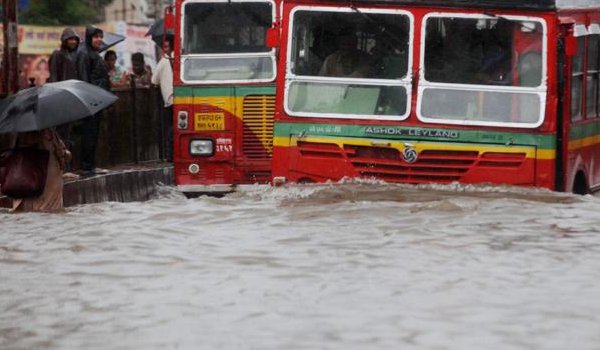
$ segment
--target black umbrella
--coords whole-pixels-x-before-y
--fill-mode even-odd
[[[165,31],[164,28],[164,19],[160,18],[153,23],[146,34],[146,36],[160,36],[164,35]]]
[[[103,41],[102,46],[101,46],[99,51],[102,52],[115,45],[125,40],[126,37],[122,35],[114,33],[108,32],[104,32]]]
[[[163,18],[156,20],[150,27],[147,33],[146,32],[146,36],[151,36],[153,41],[160,47],[162,47],[163,36],[165,35],[164,20]]]
[[[46,84],[42,86],[25,89],[0,101],[0,133],[24,132],[44,129],[74,121],[95,114],[113,104],[119,98],[110,92],[89,83],[77,80],[68,80],[60,82]]]

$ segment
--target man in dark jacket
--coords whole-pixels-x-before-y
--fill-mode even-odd
[[[65,28],[61,36],[61,47],[53,52],[49,60],[50,70],[50,82],[55,82],[73,79],[78,79],[76,60],[77,49],[80,43],[80,39],[76,32],[71,28]],[[70,124],[64,124],[57,127],[56,129],[69,151],[72,151],[72,142],[70,139]],[[70,171],[72,166],[68,163],[65,166],[65,171]],[[71,172],[66,174],[72,176]]]
[[[79,46],[76,58],[78,79],[85,81],[110,91],[110,84],[108,68],[103,58],[99,55],[99,51],[103,44],[103,38],[104,34],[102,30],[96,27],[87,26],[85,36],[85,42]],[[98,136],[101,113],[85,118],[83,122],[83,128],[81,158],[82,171],[84,176],[92,176],[99,172],[95,170],[95,153]]]
[[[72,79],[77,79],[76,53],[80,42],[80,39],[76,32],[71,28],[65,28],[61,36],[61,47],[53,52],[49,60],[50,68],[50,82],[55,82]]]

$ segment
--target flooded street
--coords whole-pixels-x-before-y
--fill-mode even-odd
[[[220,199],[204,197],[188,200],[169,188],[162,189],[159,198],[145,203],[106,203],[76,207],[63,214],[0,215],[0,349],[144,349],[546,349],[600,349],[600,198],[517,188],[438,186],[418,187],[355,183],[314,187],[279,188],[255,187]]]

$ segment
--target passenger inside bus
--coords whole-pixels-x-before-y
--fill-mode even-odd
[[[477,76],[477,80],[482,82],[487,85],[510,85],[510,80],[511,63],[510,56],[510,49],[504,48],[502,44],[498,42],[490,42],[485,48],[482,60],[480,72]]]
[[[357,48],[358,40],[354,30],[346,28],[337,36],[337,50],[325,58],[323,63],[319,72],[319,76],[344,77],[351,77],[366,78],[372,76],[373,58],[365,52]]]
[[[390,38],[384,37],[378,37],[375,46],[371,49],[370,53],[373,57],[374,61],[374,76],[378,78],[389,79],[399,79],[405,77],[408,72],[408,45],[406,40],[402,40],[406,36],[400,36],[394,41],[390,41]],[[397,42],[401,40],[403,42]]]
[[[317,75],[323,65],[324,60],[335,51],[336,44],[336,35],[330,30],[323,25],[318,25],[312,32],[312,41],[308,48],[307,57],[307,61],[305,62],[300,61],[299,63],[305,63],[307,67],[305,70],[299,69],[299,73],[309,75]]]

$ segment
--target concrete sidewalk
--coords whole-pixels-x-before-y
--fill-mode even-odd
[[[147,164],[123,165],[109,169],[107,174],[98,175],[91,177],[65,182],[64,189],[64,203],[65,207],[77,205],[109,201],[128,202],[149,200],[156,192],[157,185],[170,185],[174,184],[173,168],[171,163],[149,163]],[[8,208],[12,207],[10,198],[0,196],[0,207]]]

